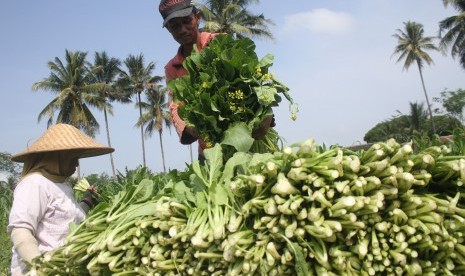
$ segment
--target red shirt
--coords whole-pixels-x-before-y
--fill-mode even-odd
[[[166,84],[172,79],[180,77],[188,74],[187,70],[183,67],[183,63],[186,57],[183,56],[182,51],[182,47],[179,47],[177,54],[166,64],[165,68],[165,72]],[[169,105],[173,122],[173,123],[180,138],[181,138],[186,124],[179,116],[177,111],[178,107],[178,103],[173,102],[173,96],[170,90]],[[197,43],[197,47],[200,51],[207,46],[210,41],[214,38],[216,34],[209,33],[205,32],[201,32]],[[199,139],[199,153],[202,154],[205,147],[205,143]]]

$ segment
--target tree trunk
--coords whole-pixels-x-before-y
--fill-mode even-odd
[[[193,157],[192,144],[190,144],[188,145],[190,153],[191,165],[193,162]]]
[[[161,151],[163,166],[164,173],[166,174],[166,169],[165,160],[164,151],[162,139],[162,133],[163,132],[159,131],[159,135],[160,143]]]
[[[429,114],[430,115],[431,125],[432,123],[433,134],[436,134],[436,130],[432,112],[431,107],[427,93],[425,86],[422,72],[421,68],[420,63],[417,62],[418,67],[419,69],[422,85],[424,93],[426,100],[427,105]]]
[[[106,128],[107,140],[108,146],[111,147],[110,135],[109,130],[109,126],[108,121],[106,108],[104,108],[104,116]],[[113,153],[110,153],[110,158],[112,170],[113,178],[114,180],[116,176],[115,171],[115,167],[113,157]]]
[[[146,167],[145,147],[145,145],[143,131],[143,125],[142,123],[140,128],[141,132],[142,147],[143,161],[143,166]],[[142,117],[142,108],[140,102],[141,104],[141,95],[140,97],[141,92],[138,91],[138,103],[140,115],[140,120]]]
[[[76,167],[77,171],[77,177],[79,181],[81,178],[80,167],[80,163],[78,158],[78,166]]]

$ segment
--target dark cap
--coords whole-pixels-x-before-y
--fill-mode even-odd
[[[173,18],[189,16],[192,12],[193,8],[193,4],[191,0],[161,0],[160,3],[159,7],[159,11],[162,16],[164,20],[163,25],[164,28],[166,24],[166,23]]]

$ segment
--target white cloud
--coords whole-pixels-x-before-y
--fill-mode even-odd
[[[355,24],[355,19],[349,14],[345,12],[336,12],[326,9],[315,9],[308,11],[294,14],[286,16],[284,26],[281,32],[288,33],[306,31],[317,34],[331,34],[335,35],[342,34],[349,32]]]

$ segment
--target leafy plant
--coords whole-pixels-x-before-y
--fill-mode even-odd
[[[9,215],[13,199],[13,192],[11,189],[0,184],[0,229],[1,227],[0,236],[0,244],[2,245],[0,248],[0,275],[7,275],[9,274],[11,255],[11,243],[9,235],[6,230],[8,222],[8,215]]]
[[[296,118],[297,107],[288,92],[288,88],[276,79],[270,70],[274,57],[269,54],[259,60],[255,52],[255,45],[253,41],[247,38],[234,40],[231,36],[221,34],[216,36],[211,43],[200,52],[196,47],[192,54],[185,60],[183,65],[189,74],[185,76],[171,80],[167,85],[172,91],[176,101],[180,102],[178,113],[188,126],[194,127],[209,149],[217,142],[233,147],[235,151],[244,152],[251,150],[254,140],[251,134],[265,119],[273,114],[272,108],[278,106],[284,96],[289,101],[292,118]],[[264,147],[254,147],[252,151],[272,152],[277,150],[279,137],[275,131],[269,131],[266,139],[260,140]],[[226,159],[231,156],[227,154]]]

